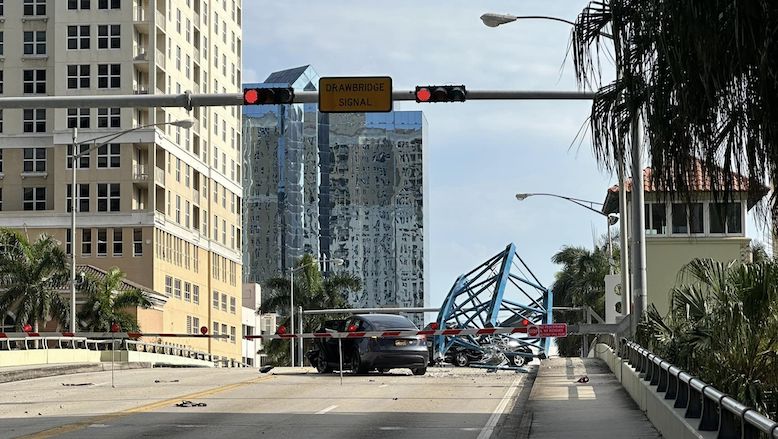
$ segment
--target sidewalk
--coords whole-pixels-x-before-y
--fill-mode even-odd
[[[10,382],[61,375],[107,371],[111,371],[111,363],[65,363],[61,364],[46,364],[19,366],[0,367],[0,383]],[[115,370],[147,368],[151,367],[151,363],[117,363],[114,364]]]
[[[532,416],[529,438],[560,438],[565,437],[588,438],[657,438],[661,436],[615,378],[605,363],[598,359],[566,358],[554,358],[541,361],[529,400],[527,416]],[[588,376],[590,382],[584,383],[575,382],[583,376]]]

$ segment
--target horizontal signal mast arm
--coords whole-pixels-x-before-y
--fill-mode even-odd
[[[196,94],[184,93],[178,94],[73,96],[0,97],[0,109],[25,108],[65,108],[140,107],[177,107],[189,109],[196,107],[227,106],[243,106],[243,93],[221,94]],[[467,90],[467,100],[590,100],[594,98],[595,93],[574,91],[531,91],[509,90]],[[295,91],[294,103],[317,103],[319,94],[315,91]],[[392,94],[393,101],[416,101],[415,90],[395,90]]]

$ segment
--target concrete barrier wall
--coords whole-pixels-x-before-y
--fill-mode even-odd
[[[0,351],[0,367],[26,366],[33,365],[78,363],[82,364],[91,363],[111,362],[112,351],[95,351],[84,349],[31,349],[23,350]],[[159,366],[165,365],[195,367],[214,367],[214,362],[171,355],[121,350],[117,350],[114,355],[114,362],[133,362],[148,363]]]
[[[657,386],[653,386],[643,380],[639,373],[624,360],[616,355],[607,344],[598,344],[595,351],[598,358],[606,362],[611,370],[631,397],[645,413],[650,421],[665,438],[672,439],[711,439],[716,438],[716,432],[700,432],[696,430],[700,419],[688,419],[684,417],[685,409],[673,408],[674,401],[664,399],[665,393],[656,393]]]

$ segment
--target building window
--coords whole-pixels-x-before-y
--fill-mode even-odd
[[[67,255],[71,255],[72,249],[72,233],[70,228],[66,229],[66,253]]]
[[[214,241],[218,241],[218,227],[219,223],[218,216],[215,215],[214,218],[213,224],[214,226],[212,239],[213,237]]]
[[[23,70],[23,92],[26,94],[46,94],[46,69],[36,69],[34,70]]]
[[[98,212],[116,212],[120,211],[120,183],[99,183],[97,193]]]
[[[46,187],[27,187],[23,189],[23,209],[26,211],[39,211],[46,210]]]
[[[185,201],[185,224],[184,224],[186,228],[190,228],[190,203],[189,201]]]
[[[79,146],[78,161],[77,165],[78,169],[88,169],[90,166],[90,155],[88,152],[90,146],[85,144]],[[72,169],[73,151],[73,145],[68,145],[67,150],[66,169]]]
[[[117,24],[115,25],[98,25],[98,49],[121,49],[121,26]]]
[[[234,297],[230,297],[230,313],[235,314],[236,312],[236,298]]]
[[[77,212],[89,212],[90,197],[89,188],[89,184],[77,184],[78,192],[78,208]],[[71,212],[72,204],[72,184],[67,184],[66,195],[67,193],[66,204],[66,208],[67,212]]]
[[[69,50],[90,49],[90,25],[75,25],[73,26],[67,26],[67,47]]]
[[[90,86],[91,73],[89,64],[83,64],[79,65],[67,65],[67,89],[80,89],[89,88]]]
[[[181,160],[182,159],[178,158],[176,160],[176,167],[175,174],[176,182],[180,182],[181,180]]]
[[[176,223],[180,224],[181,212],[181,199],[179,195],[176,195],[176,200],[175,213]]]
[[[4,75],[3,70],[0,70],[0,93],[1,95],[4,91]],[[1,56],[1,52],[0,54]]]
[[[671,206],[672,234],[700,234],[704,233],[703,208],[703,203],[692,203],[690,206],[685,203],[673,203]]]
[[[228,300],[227,299],[227,295],[224,293],[222,293],[221,296],[221,310],[226,312],[227,310],[227,304]]]
[[[173,280],[171,276],[165,276],[165,293],[167,297],[172,297],[172,290]]]
[[[191,334],[193,333],[192,316],[188,315],[186,317],[186,332],[187,334]]]
[[[97,256],[106,256],[107,254],[108,243],[107,242],[107,229],[97,229]]]
[[[120,228],[114,228],[113,231],[113,256],[121,256],[123,253],[123,230]]]
[[[195,334],[199,333],[200,323],[200,321],[198,317],[192,317],[193,331],[194,335]]]
[[[4,14],[4,0],[0,0],[0,16],[3,16]]]
[[[98,64],[98,88],[120,88],[121,64]]]
[[[226,224],[226,220],[223,219],[222,222],[222,244],[225,245],[226,245],[227,240],[226,237],[227,236],[226,231],[227,229]]]
[[[4,32],[0,31],[0,57],[4,56]]]
[[[68,108],[67,111],[67,128],[90,128],[90,108]]]
[[[143,256],[143,246],[142,229],[136,227],[133,231],[133,256]]]
[[[227,326],[225,323],[222,323],[221,326],[221,334],[223,335],[227,335],[228,331]]]
[[[188,302],[192,301],[191,300],[191,285],[189,282],[185,282],[184,285],[184,300]]]
[[[92,229],[82,229],[82,237],[81,241],[82,245],[82,255],[91,255],[92,251]]]
[[[213,327],[212,329],[213,335],[220,335],[219,332],[219,324],[217,321],[213,321]],[[217,340],[219,340],[218,338]]]
[[[23,7],[23,16],[46,16],[46,0],[24,0]]]
[[[46,46],[46,31],[23,31],[23,55],[44,55],[47,53]]]
[[[42,133],[46,132],[46,109],[23,109],[23,132],[28,133]]]
[[[46,166],[47,152],[45,148],[24,148],[23,153],[23,172],[46,172]]]
[[[3,117],[3,111],[4,110],[0,109],[0,133],[3,133],[3,124],[4,126]],[[0,174],[2,171],[2,167],[0,163]]]
[[[121,0],[98,0],[98,9],[103,9],[101,10],[110,9],[120,9],[121,5]]]
[[[181,280],[179,279],[174,279],[173,293],[175,298],[180,299],[181,299]]]
[[[181,69],[181,48],[180,46],[176,46],[176,59],[175,57],[176,64],[176,68],[180,73]]]
[[[742,234],[743,232],[741,211],[742,207],[741,203],[715,203],[711,202],[709,205],[709,212],[710,234]]]
[[[192,302],[195,304],[199,304],[200,293],[199,292],[199,286],[197,285],[193,285],[192,288]],[[199,323],[196,325],[199,326]],[[197,251],[196,248],[195,251]]]
[[[219,307],[219,293],[215,290],[213,290],[212,302],[212,306],[214,309],[218,309]]]
[[[0,149],[0,174],[4,173],[3,172],[3,149]],[[2,116],[2,110],[0,110],[0,120]]]
[[[181,16],[182,18],[181,10],[179,9],[177,9],[176,14],[176,29],[177,33],[181,34],[182,33],[181,28]]]
[[[79,9],[84,10],[89,10],[91,5],[90,4],[90,0],[68,0],[68,10],[75,10]]]
[[[234,344],[235,342],[236,344],[236,328],[235,326],[231,326],[230,329],[230,342]]]
[[[121,124],[121,113],[120,108],[98,108],[98,128],[120,128]]]
[[[114,143],[109,144],[98,147],[97,154],[97,168],[120,168],[120,144]]]

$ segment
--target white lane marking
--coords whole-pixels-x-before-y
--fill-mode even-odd
[[[388,387],[388,384],[383,384],[378,387],[380,388]]]
[[[199,428],[206,427],[206,425],[200,424],[179,424],[181,425],[176,425],[177,428]]]
[[[330,411],[333,410],[339,406],[337,405],[333,405],[314,413],[318,415],[325,414]]]
[[[106,424],[105,424],[91,424],[90,423],[89,428],[106,428],[110,426]]]
[[[495,427],[503,412],[515,393],[525,375],[521,375],[515,379],[497,407],[492,414],[486,424],[481,430],[480,434],[478,435],[477,439],[490,439]]]
[[[383,427],[379,427],[379,430],[388,431],[396,431],[403,430],[407,429],[405,427],[391,426],[385,426]]]

